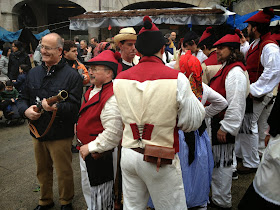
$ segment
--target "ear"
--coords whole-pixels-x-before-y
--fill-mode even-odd
[[[122,43],[120,42],[119,41],[118,46],[121,50],[122,46]]]
[[[257,30],[257,26],[253,26],[255,27],[252,27],[252,32],[258,31]]]
[[[163,54],[164,54],[165,50],[165,45],[161,48],[160,53]]]

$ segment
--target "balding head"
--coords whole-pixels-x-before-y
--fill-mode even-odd
[[[171,32],[170,37],[172,41],[175,41],[176,37],[176,32]]]
[[[42,38],[41,47],[41,49],[42,59],[48,67],[50,67],[56,64],[60,61],[63,47],[63,41],[60,35],[59,35],[55,33],[51,33],[46,35]]]

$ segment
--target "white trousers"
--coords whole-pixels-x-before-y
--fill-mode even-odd
[[[85,161],[84,161],[79,153],[80,162],[81,176],[81,184],[83,193],[88,209],[89,210],[93,208],[92,206],[91,197],[91,188],[88,176],[87,169]],[[114,176],[114,180],[116,175],[117,159],[117,148],[115,148],[113,154],[113,160]]]
[[[268,145],[264,152],[261,162],[255,176],[253,183],[255,191],[263,198],[268,201],[276,205],[280,205],[280,136],[279,134],[275,137],[270,136],[270,140]]]
[[[232,205],[231,201],[232,199],[231,193],[232,179],[232,168],[231,166],[227,167],[223,167],[221,166],[218,168],[214,168],[213,170],[211,186],[212,192],[212,199],[213,203],[221,207],[226,208],[230,208]]]
[[[265,147],[264,143],[265,135],[264,134],[268,127],[267,120],[272,108],[272,104],[268,105],[272,98],[274,94],[270,93],[263,98],[265,99],[261,102],[253,100],[253,114],[252,118],[251,125],[252,134],[245,134],[241,133],[236,136],[235,150],[236,156],[243,159],[243,166],[250,168],[257,168],[260,162],[259,154],[262,154]]]
[[[92,209],[91,202],[91,188],[89,180],[86,166],[85,162],[82,158],[79,152],[80,163],[81,175],[81,184],[83,193],[88,209],[88,210]]]
[[[156,164],[150,163],[143,161],[143,155],[130,149],[122,147],[121,160],[123,191],[124,202],[123,206],[124,210],[146,210],[149,196],[151,196],[155,209],[168,210],[185,210],[187,209],[181,170],[179,159],[177,153],[175,156],[172,165],[164,165],[160,167],[159,172],[156,171]]]

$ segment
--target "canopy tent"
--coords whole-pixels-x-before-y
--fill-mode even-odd
[[[235,15],[231,15],[227,20],[227,24],[232,26],[234,28],[238,28],[236,29],[242,30],[248,26],[248,23],[244,23],[244,21],[245,21],[249,18],[257,13],[259,11],[255,11],[251,13],[249,13],[247,14],[242,16],[237,14]]]
[[[13,42],[14,40],[18,40],[23,30],[24,29],[19,30],[15,32],[12,32],[8,31],[2,27],[0,25],[0,40],[4,42]],[[49,33],[50,33],[49,29],[46,29],[46,30],[38,34],[32,34],[37,38],[35,39],[39,40],[44,36]],[[26,28],[25,30],[27,30]]]
[[[249,13],[247,14],[242,16],[237,14],[235,15],[230,15],[228,19],[227,20],[227,24],[231,25],[233,27],[231,28],[236,28],[242,30],[248,26],[248,23],[244,23],[244,21],[245,21],[257,13],[259,12],[257,11],[253,11],[255,12]],[[280,16],[275,15],[275,16],[272,20],[271,18],[271,22],[270,26],[277,26],[275,25],[280,24]]]
[[[275,26],[280,25],[280,16],[275,15],[275,16],[272,20],[271,18],[270,26]]]
[[[95,28],[118,27],[139,26],[143,24],[143,17],[147,15],[151,17],[153,23],[158,24],[163,24],[186,25],[190,24],[195,25],[220,25],[226,22],[228,15],[233,13],[229,13],[222,7],[216,4],[215,8],[199,8],[169,9],[157,9],[135,10],[126,10],[106,12],[104,11],[99,11],[87,12],[81,15],[69,18],[70,20],[70,30],[88,30],[89,27]]]

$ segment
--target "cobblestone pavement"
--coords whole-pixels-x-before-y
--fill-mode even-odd
[[[28,130],[27,123],[21,125],[6,127],[4,121],[0,119],[0,145],[1,143],[0,152],[0,210],[31,210],[35,208],[38,203],[39,192],[34,192],[38,186],[38,182],[36,178],[36,169],[32,142]],[[75,189],[75,195],[73,202],[74,209],[81,210],[87,209],[82,193],[80,181],[80,177],[79,158],[76,152],[73,156],[73,165]],[[250,174],[248,175],[239,175],[239,180],[233,180],[232,194],[233,200],[233,209],[237,209],[239,201],[252,181],[254,174]],[[58,200],[58,192],[56,179],[56,175],[54,175],[54,197],[55,207],[52,209],[61,209]]]

